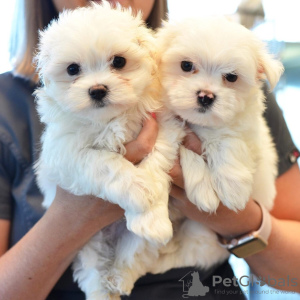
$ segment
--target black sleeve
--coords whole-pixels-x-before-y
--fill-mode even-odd
[[[0,219],[7,219],[7,220],[11,219],[12,208],[13,202],[12,193],[13,175],[12,177],[16,163],[15,159],[7,145],[0,141]]]
[[[278,167],[278,175],[280,175],[287,171],[295,162],[299,152],[294,144],[287,126],[285,121],[283,115],[282,111],[278,105],[274,96],[274,94],[268,92],[265,85],[264,90],[266,97],[266,103],[267,107],[265,112],[265,116],[266,120],[271,132],[277,151],[279,160]]]

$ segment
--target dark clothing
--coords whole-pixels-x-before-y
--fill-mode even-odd
[[[39,219],[42,215],[44,211],[41,206],[42,196],[36,184],[33,169],[33,163],[37,157],[37,153],[42,127],[36,112],[34,99],[32,95],[35,87],[33,84],[20,78],[13,78],[10,73],[0,74],[0,181],[0,218],[13,220],[12,227],[10,245],[14,245],[22,236],[26,234]]]
[[[34,99],[32,95],[35,87],[32,83],[23,79],[13,77],[11,73],[0,74],[0,219],[11,220],[10,246],[14,245],[25,235],[42,216],[44,211],[41,206],[42,196],[36,184],[32,165],[37,158],[41,133],[43,129],[36,112]],[[124,297],[123,299],[139,300],[144,299],[154,300],[181,299],[183,293],[181,277],[190,272],[196,270],[193,268],[183,268],[169,271],[161,275],[148,275],[138,280],[131,297]],[[271,129],[280,159],[279,168],[280,175],[289,169],[292,164],[289,158],[290,153],[295,149],[280,109],[273,96],[269,94],[267,102],[266,118]],[[58,283],[48,299],[62,300],[68,299],[73,300],[84,299],[84,296],[72,279],[72,273],[69,268]],[[218,294],[213,292],[209,273],[218,272],[228,278],[233,277],[232,270],[227,262],[204,273],[198,270],[202,282],[210,287],[210,291],[203,299],[218,299]]]
[[[213,281],[213,276],[215,276],[223,279],[227,278],[231,279],[235,276],[230,265],[227,261],[219,266],[215,266],[206,271],[194,268],[187,268],[173,269],[163,274],[157,275],[148,274],[137,281],[130,297],[122,297],[122,300],[180,300],[185,298],[190,299],[199,299],[210,300],[214,299],[219,300],[241,300],[246,298],[239,286],[231,284],[227,287],[222,284],[217,284],[218,280]],[[194,271],[198,272],[202,287],[208,287],[201,296],[193,296],[187,297],[189,287],[187,287],[188,281],[192,281],[191,277],[187,277]]]

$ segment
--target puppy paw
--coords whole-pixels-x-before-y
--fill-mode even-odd
[[[149,180],[150,176],[147,177],[147,180],[143,177],[145,174],[141,172],[143,174],[133,182],[129,187],[128,192],[127,190],[128,195],[127,199],[125,199],[122,207],[126,210],[135,212],[136,213],[142,213],[148,211],[155,201],[159,195],[159,194],[155,185],[152,181]]]
[[[220,203],[220,201],[216,194],[215,194],[214,190],[212,190],[208,193],[206,193],[198,194],[198,196],[189,198],[191,199],[190,201],[196,205],[199,210],[204,211],[210,213],[215,213]]]
[[[218,188],[216,188],[217,193],[222,203],[230,209],[235,211],[244,209],[249,199],[251,194],[252,186],[250,182],[248,184],[237,180],[236,181],[230,180],[226,180],[228,179],[223,177],[217,185]]]
[[[229,199],[230,198],[224,199],[223,198],[222,203],[230,209],[236,212],[239,210],[241,210],[245,209],[246,205],[249,200],[250,196],[250,193],[248,197],[247,195],[246,197],[241,195],[241,196],[234,197],[234,196]]]
[[[131,211],[137,213],[142,213],[149,210],[153,202],[153,195],[151,191],[150,193],[149,187],[145,187],[145,186],[138,183],[133,183],[129,188],[127,192],[127,198],[126,196],[122,198],[123,200],[123,205],[121,202],[120,205],[126,210]]]
[[[155,206],[148,211],[144,213],[138,215],[130,213],[125,213],[127,221],[127,228],[131,231],[139,236],[148,240],[149,242],[157,244],[161,244],[166,245],[173,235],[173,231],[171,221],[169,220],[167,208],[160,206]]]
[[[217,195],[211,185],[205,182],[207,180],[203,180],[197,184],[193,187],[190,186],[186,187],[186,191],[188,199],[194,204],[196,205],[198,209],[210,213],[215,212],[219,205],[220,201]]]
[[[86,300],[111,300],[115,298],[111,298],[111,294],[107,291],[108,292],[100,291],[95,291],[86,296]],[[115,300],[119,299],[121,298],[118,298]]]
[[[210,171],[207,166],[207,164],[203,157],[182,146],[180,148],[180,153],[182,168],[185,180],[185,189],[188,199],[194,204],[201,210],[208,212],[215,212],[218,206],[220,201],[213,188],[211,180]]]
[[[114,299],[120,299],[119,295],[130,295],[131,292],[134,286],[134,282],[131,279],[131,275],[126,272],[120,272],[120,270],[117,270],[117,272],[111,271],[108,276],[107,279],[107,289],[111,291],[112,295],[112,296],[119,297],[119,298],[111,298]]]

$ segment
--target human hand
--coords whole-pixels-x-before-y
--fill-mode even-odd
[[[258,229],[260,227],[262,216],[260,208],[254,200],[250,199],[244,210],[237,213],[229,209],[221,203],[217,209],[216,213],[212,214],[202,211],[201,211],[188,199],[184,189],[184,180],[182,170],[180,164],[180,158],[178,158],[169,174],[173,180],[172,188],[170,193],[172,204],[176,207],[188,218],[198,222],[204,223],[213,230],[224,237],[231,238],[250,231]],[[182,144],[188,149],[200,155],[202,154],[202,144],[198,137],[191,131],[187,128],[187,134]]]
[[[203,154],[202,153],[202,144],[200,140],[194,132],[193,132],[188,128],[186,128],[186,135],[184,139],[182,144],[188,149],[191,150],[199,155]],[[172,169],[170,170],[169,175],[172,177],[173,181],[173,187],[177,186],[179,188],[184,189],[184,179],[182,169],[180,163],[180,158],[178,157]],[[172,189],[171,194],[175,192],[176,189]]]
[[[138,136],[135,140],[131,141],[125,145],[126,151],[125,158],[135,164],[136,164],[143,160],[152,150],[155,144],[157,138],[158,132],[158,124],[156,121],[155,113],[151,115],[153,116],[148,119],[145,119],[141,131]]]

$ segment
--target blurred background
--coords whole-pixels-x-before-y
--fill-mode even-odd
[[[220,15],[225,15],[242,24],[253,31],[263,40],[267,43],[271,52],[283,62],[285,68],[285,72],[275,90],[276,97],[279,104],[282,109],[296,146],[300,148],[300,81],[300,33],[299,0],[184,0],[168,0],[170,21],[191,16]],[[9,57],[9,37],[15,0],[0,1],[0,73],[10,70]],[[248,298],[257,300],[296,299],[300,300],[300,295],[291,293],[285,294],[281,293],[277,294],[271,293],[271,288],[262,283],[242,287]],[[230,261],[234,269],[236,278],[244,276],[250,275],[250,271],[247,265],[243,260],[232,257]]]
[[[267,42],[271,52],[281,59],[285,67],[285,72],[275,90],[277,100],[282,109],[296,145],[300,148],[300,139],[298,115],[300,110],[300,20],[298,11],[299,0],[192,0],[168,0],[169,12],[169,19],[174,20],[191,16],[220,15],[225,15],[253,30],[260,38]],[[9,57],[9,37],[15,0],[0,1],[0,73],[10,70]]]

